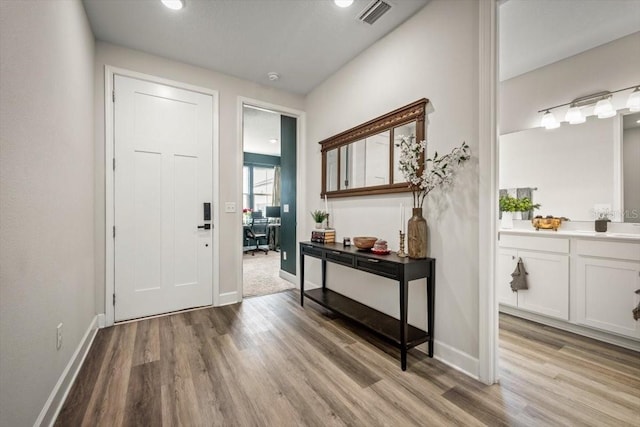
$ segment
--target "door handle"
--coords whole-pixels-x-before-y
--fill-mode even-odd
[[[211,229],[211,224],[203,224],[205,225],[197,226],[198,229],[202,229],[207,230]]]

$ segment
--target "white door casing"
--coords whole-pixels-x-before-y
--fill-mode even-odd
[[[213,167],[212,163],[213,119],[213,97],[209,95],[162,84],[116,75],[114,79],[115,98],[114,119],[114,221],[116,232],[114,257],[115,319],[117,321],[212,304],[213,229],[205,230],[196,228],[205,224],[203,217],[203,203],[213,203]]]

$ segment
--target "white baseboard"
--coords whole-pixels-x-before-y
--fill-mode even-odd
[[[473,357],[468,354],[438,340],[434,340],[434,358],[451,367],[477,380],[479,379],[479,360]],[[424,345],[424,349],[418,348],[426,352],[426,345]]]
[[[299,288],[297,276],[287,272],[283,270],[279,270],[279,277],[295,285]]]
[[[232,291],[234,292],[229,292],[220,294],[218,299],[219,305],[217,306],[221,306],[233,304],[237,303],[239,300],[237,291]]]
[[[501,304],[498,311],[518,317],[519,317],[566,331],[625,348],[640,352],[640,342],[632,339],[593,329],[565,321],[555,319],[503,305]]]
[[[105,327],[106,325],[106,317],[104,313],[100,313],[102,314],[98,314],[97,319],[97,324],[100,329]]]
[[[88,328],[56,384],[39,415],[34,426],[53,426],[54,423],[82,366],[98,330],[98,316],[94,316]]]

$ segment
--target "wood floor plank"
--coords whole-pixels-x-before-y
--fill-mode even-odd
[[[158,361],[160,358],[160,344],[159,327],[160,319],[156,318],[139,321],[138,323],[137,334],[134,348],[132,365],[135,366],[154,361]]]
[[[101,367],[108,356],[113,335],[115,328],[111,327],[102,329],[98,331],[87,357],[78,375],[78,378],[67,397],[65,404],[56,421],[56,426],[77,426],[81,424],[97,382]]]
[[[126,404],[127,392],[132,360],[132,351],[134,347],[137,327],[137,322],[119,325],[115,331],[112,340],[112,345],[102,366],[88,407],[82,425],[93,426],[120,426],[123,420]]]
[[[511,316],[500,315],[500,384],[487,386],[413,348],[408,355],[408,371],[400,371],[398,349],[377,336],[311,302],[300,308],[297,290],[277,294],[246,299],[240,304],[215,308],[206,308],[123,324],[99,331],[56,422],[56,426],[147,426],[375,426],[448,425],[472,426],[491,425],[528,426],[566,425],[597,426],[640,426],[640,354]]]
[[[126,403],[126,407],[124,415],[123,426],[131,427],[147,425],[159,426],[162,425],[160,366],[158,360],[140,365],[134,365],[131,369],[128,386]]]

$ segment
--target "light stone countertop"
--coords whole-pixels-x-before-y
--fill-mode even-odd
[[[502,234],[517,235],[532,235],[544,237],[567,237],[588,238],[614,240],[636,241],[640,242],[640,227],[637,227],[639,232],[620,232],[614,231],[600,232],[596,232],[592,230],[580,230],[564,229],[560,228],[556,231],[543,229],[537,231],[532,227],[528,228],[518,228],[506,229],[500,228],[499,231]]]

